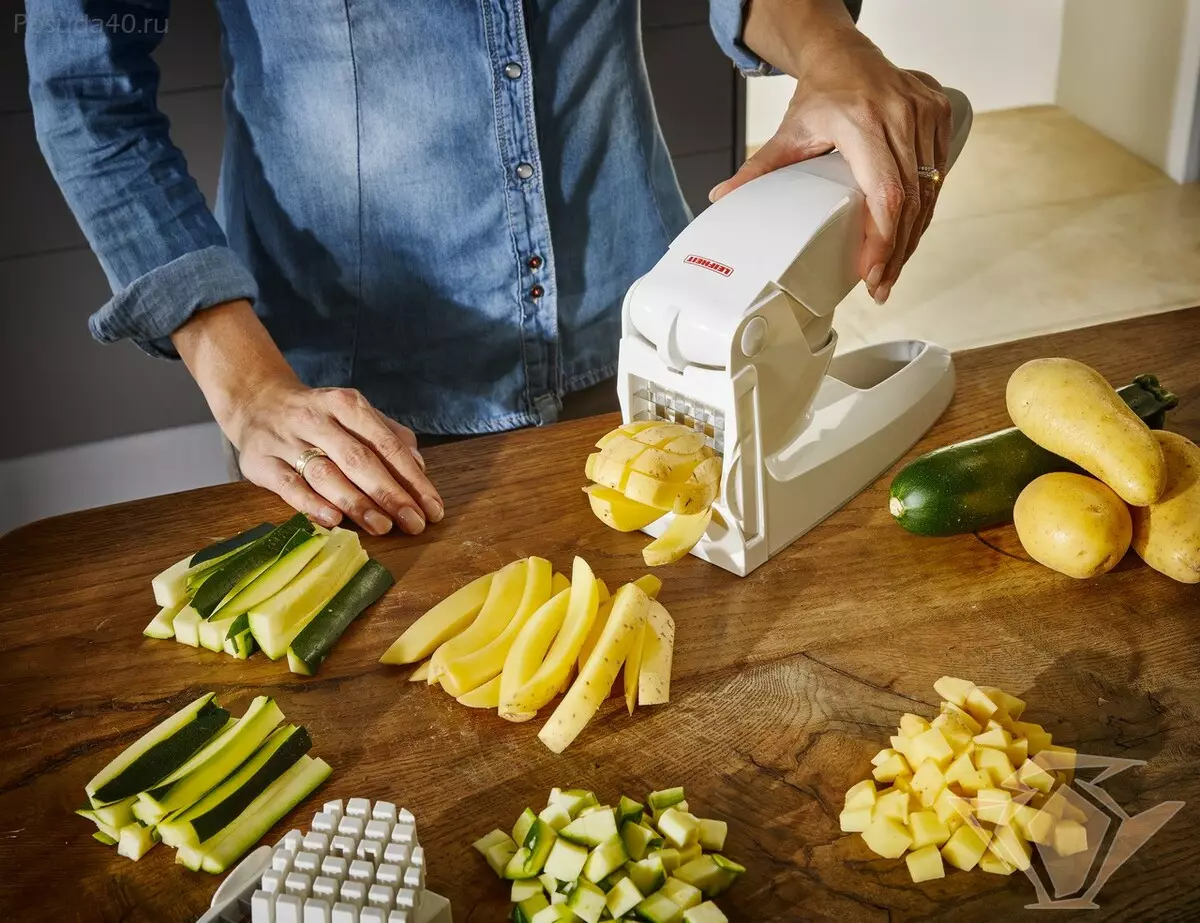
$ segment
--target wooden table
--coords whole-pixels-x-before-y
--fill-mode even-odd
[[[733,920],[1012,920],[1034,896],[1029,881],[972,872],[915,887],[902,861],[875,859],[858,837],[838,833],[841,793],[861,777],[904,711],[933,712],[933,680],[947,672],[1002,687],[1030,700],[1028,714],[1082,752],[1147,760],[1106,787],[1132,814],[1162,800],[1183,799],[1187,806],[1109,882],[1089,920],[1185,920],[1200,912],[1200,588],[1177,585],[1130,558],[1101,581],[1075,582],[1028,561],[1009,530],[943,539],[916,539],[892,523],[885,507],[887,476],[750,578],[739,579],[691,557],[665,570],[662,598],[679,625],[672,704],[628,716],[614,698],[564,756],[554,756],[535,738],[540,722],[510,725],[491,713],[471,711],[376,660],[389,643],[428,606],[461,584],[522,555],[541,554],[563,569],[580,553],[611,586],[640,575],[643,536],[615,534],[594,521],[580,493],[583,459],[612,417],[430,449],[427,458],[449,508],[448,520],[418,538],[367,538],[364,544],[398,577],[398,587],[349,630],[317,677],[305,680],[258,655],[246,662],[140,636],[154,609],[148,582],[156,572],[212,539],[288,512],[271,494],[241,483],[75,514],[30,525],[0,539],[0,869],[0,921],[191,921],[207,906],[217,880],[173,865],[173,851],[160,846],[135,865],[90,840],[90,826],[72,814],[92,774],[147,728],[209,689],[238,714],[255,693],[275,695],[288,718],[307,725],[333,778],[269,836],[272,842],[326,799],[359,795],[397,800],[415,810],[431,864],[431,887],[452,898],[456,922],[501,920],[507,892],[470,848],[471,840],[497,826],[508,827],[526,804],[541,808],[552,785],[593,787],[605,798],[683,783],[695,812],[729,819],[728,852],[750,870],[721,902]],[[958,357],[959,392],[945,417],[914,452],[1006,426],[1003,385],[1014,366],[1034,356],[1069,355],[1090,363],[1116,383],[1151,370],[1182,397],[1170,427],[1200,440],[1200,313],[1197,309],[969,352]]]

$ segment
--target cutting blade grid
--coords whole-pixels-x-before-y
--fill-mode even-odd
[[[678,424],[705,435],[707,443],[719,454],[723,454],[725,437],[724,412],[678,392],[650,384],[633,392],[634,404],[631,415],[633,420],[659,420]]]

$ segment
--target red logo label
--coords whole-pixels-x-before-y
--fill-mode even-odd
[[[715,272],[724,276],[730,276],[734,272],[733,268],[713,260],[700,256],[692,254],[687,256],[684,261],[686,263],[697,265]]]

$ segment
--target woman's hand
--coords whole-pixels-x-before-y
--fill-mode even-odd
[[[777,133],[729,180],[712,190],[713,201],[757,176],[837,149],[843,154],[866,198],[869,216],[859,272],[872,296],[880,305],[886,301],[904,265],[915,250],[932,217],[940,185],[918,174],[918,168],[934,168],[945,176],[952,128],[950,104],[937,81],[925,74],[902,70],[889,63],[880,50],[856,29],[841,0],[752,0],[743,40],[756,54],[797,78],[799,84]]]
[[[242,473],[251,481],[273,491],[292,506],[326,526],[336,526],[344,514],[368,532],[378,535],[388,532],[395,522],[411,535],[423,531],[427,521],[439,522],[444,514],[442,500],[428,478],[412,432],[374,409],[358,392],[347,389],[310,389],[297,380],[247,302],[237,302],[200,311],[171,338],[203,391],[219,424],[238,451]],[[327,454],[308,461],[302,477],[293,467],[304,451],[316,448]]]

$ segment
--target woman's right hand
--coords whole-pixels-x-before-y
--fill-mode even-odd
[[[413,432],[374,409],[362,395],[352,389],[306,387],[295,376],[247,302],[235,302],[201,311],[172,335],[173,342],[204,393],[220,426],[238,451],[241,470],[250,481],[271,490],[297,510],[332,528],[345,515],[371,534],[384,535],[396,522],[409,535],[422,532],[427,522],[439,522],[444,516],[443,502],[427,475]],[[326,455],[309,460],[301,477],[293,466],[308,449],[320,449]]]

